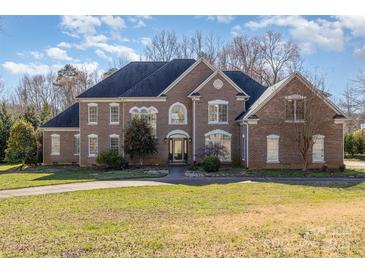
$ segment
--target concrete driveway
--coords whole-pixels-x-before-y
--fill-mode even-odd
[[[344,162],[347,168],[356,169],[364,169],[365,171],[365,161],[347,161],[345,160]]]

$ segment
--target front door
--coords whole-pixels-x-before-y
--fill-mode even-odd
[[[182,162],[186,162],[187,160],[187,144],[188,139],[184,137],[179,138],[181,137],[174,136],[174,138],[170,138],[169,141],[169,158],[170,162],[174,162],[177,163]]]

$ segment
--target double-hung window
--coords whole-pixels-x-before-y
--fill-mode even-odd
[[[111,103],[110,106],[110,124],[119,124],[119,104],[117,103]]]
[[[300,95],[294,94],[296,95],[291,95],[286,97],[286,121],[289,122],[303,122],[305,117],[305,97]]]
[[[113,134],[109,136],[110,138],[110,149],[117,152],[118,154],[119,152],[119,135],[115,134]]]
[[[223,100],[214,100],[208,102],[208,123],[211,124],[227,124],[228,122],[228,102]]]
[[[315,135],[311,138],[313,138],[312,155],[312,162],[315,163],[323,163],[324,161],[324,136],[322,135]]]
[[[79,155],[80,147],[80,134],[76,134],[75,136],[74,134],[74,148],[73,146],[74,155]]]
[[[267,163],[279,163],[279,136],[277,135],[268,135],[267,138]]]
[[[98,136],[94,134],[89,134],[91,135],[88,135],[89,154],[89,157],[96,157],[98,153]]]
[[[92,124],[96,125],[97,124],[98,114],[98,107],[96,103],[89,103],[88,106],[88,124]]]
[[[58,134],[52,134],[51,137],[51,155],[60,155],[60,135]]]

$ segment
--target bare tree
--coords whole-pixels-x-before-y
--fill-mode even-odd
[[[5,83],[3,79],[1,77],[0,75],[0,97],[5,90]]]
[[[148,60],[157,61],[169,61],[179,56],[179,44],[178,39],[174,31],[168,31],[164,30],[152,37],[152,41],[145,48],[145,55]]]
[[[284,41],[281,33],[276,32],[268,31],[260,38],[260,44],[261,52],[263,60],[260,75],[262,82],[269,86],[270,86],[278,82],[284,78],[294,70],[300,67],[300,63],[302,62],[299,49],[297,45],[289,41]]]
[[[354,102],[356,110],[363,114],[365,114],[365,71],[362,71],[356,76],[354,80],[352,80],[352,87],[355,95]]]

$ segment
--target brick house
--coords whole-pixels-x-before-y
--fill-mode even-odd
[[[318,168],[326,164],[330,167],[336,168],[343,164],[343,125],[346,117],[329,99],[316,89],[300,74],[295,73],[271,87],[265,87],[240,71],[221,71],[216,69],[204,59],[196,60],[190,59],[176,59],[169,62],[132,62],[78,96],[76,103],[43,125],[44,157],[44,165],[77,163],[81,166],[93,165],[98,152],[112,148],[123,154],[124,133],[129,121],[135,116],[147,118],[158,141],[158,153],[144,160],[150,164],[187,163],[199,162],[203,157],[207,145],[217,143],[224,147],[226,152],[221,160],[226,163],[240,164],[249,168],[301,168],[302,161],[295,141],[292,137],[295,126],[303,122],[304,113],[312,109],[320,109],[319,116],[327,119],[312,137],[317,139],[310,150],[309,167]],[[306,104],[304,98],[315,96],[314,104]]]

